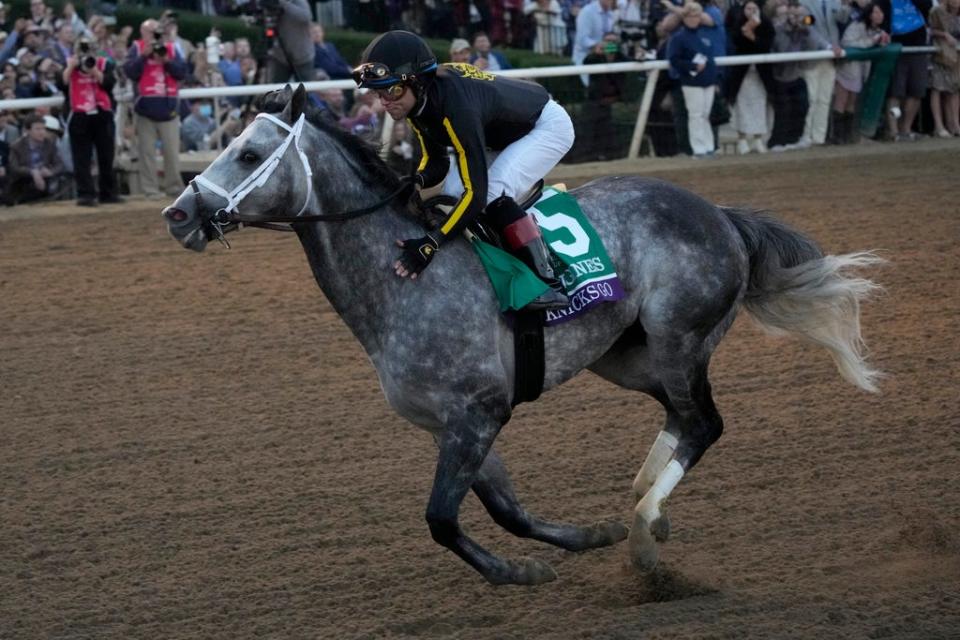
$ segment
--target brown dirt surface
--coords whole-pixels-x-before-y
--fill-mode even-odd
[[[917,638],[960,638],[960,234],[955,147],[917,143],[859,155],[799,154],[734,162],[680,162],[651,171],[722,203],[766,208],[818,240],[831,253],[881,248],[891,264],[872,274],[887,290],[862,313],[873,362],[888,373],[881,396],[865,394],[842,382],[823,350],[767,336],[742,315],[713,359],[712,382],[727,430],[671,497],[672,538],[663,546],[659,570],[644,576],[627,569],[625,545],[576,555],[510,536],[493,524],[472,496],[463,507],[463,524],[478,540],[508,557],[536,556],[553,564],[560,578],[540,588],[493,587],[431,540],[423,516],[436,456],[430,437],[397,418],[385,404],[369,360],[311,280],[303,253],[293,236],[250,230],[233,236],[232,252],[213,245],[204,255],[186,252],[168,237],[158,215],[162,203],[140,201],[79,216],[58,206],[9,212],[0,229],[0,639],[381,638]],[[533,404],[520,407],[498,442],[528,509],[547,518],[583,523],[609,517],[629,522],[631,482],[663,421],[657,403],[584,374]],[[651,170],[652,164],[617,163],[593,171]],[[566,168],[566,181],[574,185],[589,169]]]

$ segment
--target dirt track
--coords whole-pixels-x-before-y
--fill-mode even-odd
[[[881,247],[893,264],[874,274],[888,292],[864,310],[864,327],[874,363],[891,375],[876,398],[842,383],[823,351],[767,337],[742,316],[713,358],[712,379],[726,434],[675,492],[670,507],[674,527],[657,573],[642,577],[626,568],[624,546],[577,555],[511,537],[493,525],[472,496],[464,506],[464,524],[476,538],[510,557],[530,555],[551,561],[561,579],[541,588],[493,588],[430,539],[423,517],[436,452],[429,438],[397,418],[384,403],[369,361],[313,283],[295,238],[251,231],[235,236],[235,250],[189,254],[167,237],[153,202],[87,215],[0,222],[0,638],[477,638],[960,638],[960,244],[955,149],[921,145],[850,159],[804,156],[763,161],[684,165],[661,174],[721,203],[768,207],[835,253]],[[528,508],[542,516],[584,523],[629,514],[630,483],[662,422],[656,403],[585,374],[538,402],[520,408],[498,442]]]

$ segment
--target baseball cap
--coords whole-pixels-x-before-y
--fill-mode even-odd
[[[452,41],[449,49],[450,53],[458,52],[467,49],[472,48],[468,41],[462,38],[457,38]]]
[[[58,132],[62,130],[61,124],[59,120],[53,116],[49,115],[45,115],[43,118],[44,125],[47,130]]]

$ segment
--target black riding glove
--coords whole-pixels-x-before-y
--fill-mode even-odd
[[[397,275],[404,277],[408,275],[413,279],[426,268],[439,248],[439,242],[429,234],[420,238],[397,242],[403,250],[394,265]]]

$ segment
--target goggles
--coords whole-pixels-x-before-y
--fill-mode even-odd
[[[382,89],[376,89],[374,90],[377,96],[382,100],[388,102],[393,102],[398,100],[403,96],[406,91],[406,86],[400,83],[398,83]]]
[[[358,86],[368,86],[373,89],[378,86],[383,87],[401,82],[404,78],[396,78],[388,66],[382,63],[377,62],[375,63],[365,63],[353,69],[352,75],[355,82]]]

